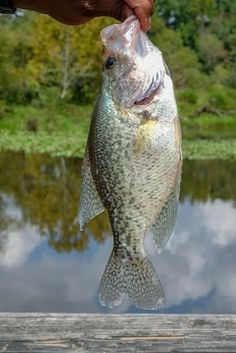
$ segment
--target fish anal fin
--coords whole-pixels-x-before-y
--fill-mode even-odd
[[[173,190],[173,191],[170,195],[166,203],[165,203],[156,219],[155,223],[151,226],[150,230],[153,235],[153,238],[158,249],[161,249],[166,246],[173,231],[175,226],[177,215],[178,204],[179,198],[179,194],[178,190]]]
[[[96,187],[91,171],[90,164],[88,149],[87,147],[83,163],[82,172],[82,177],[81,190],[80,199],[79,214],[78,218],[80,225],[81,232],[88,222],[96,216],[101,213],[105,210],[98,193]]]

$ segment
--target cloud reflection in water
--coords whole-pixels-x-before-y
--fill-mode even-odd
[[[53,247],[48,246],[48,239],[42,235],[42,229],[25,216],[25,212],[15,198],[13,193],[0,191],[1,206],[0,241],[0,311],[105,312],[139,312],[127,303],[114,310],[103,309],[97,302],[97,292],[100,280],[112,248],[112,238],[106,236],[108,231],[106,227],[101,237],[88,236],[93,230],[93,226],[87,234],[88,238],[87,248],[81,253],[72,248],[68,253],[55,251]],[[212,201],[191,200],[185,195],[180,206],[175,232],[166,248],[159,255],[153,249],[153,243],[151,239],[147,239],[146,246],[148,252],[162,282],[166,295],[167,307],[161,312],[236,313],[236,211],[232,200],[216,199]],[[95,240],[101,239],[101,245]]]

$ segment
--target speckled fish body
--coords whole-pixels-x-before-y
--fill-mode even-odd
[[[122,24],[110,26],[104,30],[101,35],[105,49],[104,58],[105,63],[101,92],[95,108],[92,120],[84,164],[81,202],[79,219],[82,228],[92,217],[106,209],[108,213],[114,237],[114,248],[101,282],[99,296],[100,302],[111,307],[121,303],[126,294],[133,304],[141,308],[155,309],[163,304],[164,293],[160,282],[152,265],[146,256],[143,243],[146,232],[151,229],[157,248],[165,246],[173,230],[177,213],[181,168],[181,137],[177,110],[171,77],[160,52],[140,29],[138,19],[131,17]]]

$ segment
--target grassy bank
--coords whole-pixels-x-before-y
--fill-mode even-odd
[[[48,108],[42,108],[31,106],[14,106],[1,117],[0,115],[0,150],[21,151],[28,153],[34,152],[43,153],[48,153],[55,156],[73,156],[82,157],[84,152],[88,132],[92,106],[61,105]],[[236,159],[236,116],[227,116],[221,117],[208,114],[203,114],[196,118],[182,118],[183,142],[183,157],[189,159]]]
[[[74,156],[79,157],[83,157],[87,136],[79,131],[63,133],[57,132],[53,133],[41,132],[37,133],[25,132],[10,133],[7,131],[1,131],[0,136],[0,151],[17,151],[15,152],[23,151],[27,153],[47,153],[53,156],[61,156],[70,157]],[[187,159],[236,159],[236,139],[221,140],[217,141],[209,140],[201,140],[199,139],[194,141],[184,140],[183,143],[183,157]]]

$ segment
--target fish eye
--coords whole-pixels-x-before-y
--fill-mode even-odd
[[[107,69],[111,69],[114,65],[116,62],[116,58],[114,57],[108,57],[108,58],[105,65]]]

